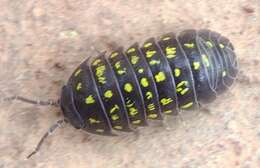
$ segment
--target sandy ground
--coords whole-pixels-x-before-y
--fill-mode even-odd
[[[209,112],[197,111],[185,113],[178,117],[167,117],[164,126],[153,122],[150,127],[141,128],[139,137],[134,134],[123,134],[117,137],[105,137],[86,134],[82,131],[77,131],[68,124],[58,130],[45,143],[40,152],[30,159],[25,159],[26,155],[32,151],[40,138],[50,125],[62,117],[59,109],[51,107],[41,107],[19,102],[0,102],[0,168],[42,167],[55,168],[111,168],[135,168],[140,167],[144,168],[207,167],[236,167],[251,168],[260,167],[260,31],[260,0],[203,0],[197,1],[185,0],[103,0],[62,0],[58,1],[52,0],[37,1],[29,0],[0,0],[0,93],[2,97],[13,95],[21,95],[37,99],[59,98],[61,86],[65,83],[69,75],[82,60],[89,56],[97,55],[97,50],[101,51],[108,50],[117,46],[128,46],[134,42],[142,42],[149,37],[158,36],[171,31],[175,32],[189,28],[207,28],[217,31],[230,38],[234,45],[239,59],[241,73],[232,89],[216,101],[208,106]]]

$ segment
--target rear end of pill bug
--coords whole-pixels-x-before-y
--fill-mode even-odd
[[[210,73],[211,73],[208,67],[212,66],[209,62],[208,56],[203,53],[199,44],[196,39],[197,39],[197,31],[192,29],[188,30],[186,30],[177,35],[177,39],[178,41],[181,46],[182,50],[188,59],[189,60],[192,72],[195,85],[195,89],[197,94],[197,98],[199,102],[208,103],[216,99],[217,96],[215,91],[212,86],[210,80]]]

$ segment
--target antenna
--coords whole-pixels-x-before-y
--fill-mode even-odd
[[[17,101],[25,102],[31,104],[45,106],[54,106],[58,107],[60,105],[60,101],[58,100],[46,100],[48,101],[34,100],[30,99],[20,96],[13,96],[11,97],[3,98],[3,101],[14,101],[19,100]]]
[[[34,100],[20,96],[11,96],[13,97],[8,97],[1,99],[4,101],[8,101],[6,102],[12,101],[16,101],[16,100],[27,103],[36,105],[45,106],[52,106],[59,107],[60,105],[60,100],[48,100],[44,101],[40,100]],[[28,159],[33,155],[37,153],[40,149],[42,145],[47,138],[49,136],[58,128],[65,123],[69,122],[65,119],[61,119],[61,120],[56,121],[56,123],[51,126],[48,130],[41,138],[33,152],[32,152],[27,156],[27,160]]]
[[[68,122],[64,119],[60,119],[62,120],[55,121],[57,122],[48,129],[48,130],[42,137],[38,143],[36,147],[33,152],[32,152],[27,156],[27,160],[28,159],[39,151],[42,145],[49,135],[50,136],[57,128],[61,127],[64,123],[66,123]]]

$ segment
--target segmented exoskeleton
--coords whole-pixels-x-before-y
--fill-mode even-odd
[[[164,114],[175,115],[181,110],[197,108],[199,103],[207,103],[212,101],[232,84],[238,72],[236,58],[233,47],[228,39],[215,32],[208,30],[186,30],[177,35],[172,33],[164,35],[159,39],[149,38],[141,47],[136,43],[124,51],[120,49],[114,51],[108,56],[103,53],[92,59],[88,59],[81,64],[75,71],[70,78],[66,86],[63,87],[61,99],[61,105],[64,115],[73,126],[83,129],[89,132],[106,135],[112,135],[112,129],[119,131],[130,131],[133,126],[142,126],[147,125],[147,119],[162,119]]]

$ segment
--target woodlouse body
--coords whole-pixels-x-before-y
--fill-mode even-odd
[[[186,110],[197,108],[199,103],[208,103],[214,100],[218,94],[222,93],[233,83],[238,71],[236,58],[233,47],[228,39],[215,32],[208,30],[186,30],[177,35],[173,34],[167,34],[161,37],[158,41],[153,38],[147,40],[140,48],[137,43],[128,48],[125,52],[121,49],[112,52],[110,56],[106,57],[104,53],[95,58],[84,61],[75,71],[70,78],[66,86],[63,87],[60,103],[65,118],[75,127],[93,133],[105,135],[112,135],[112,129],[120,131],[131,131],[133,125],[142,126],[147,125],[147,119],[162,119],[164,114],[176,115],[180,109]]]

